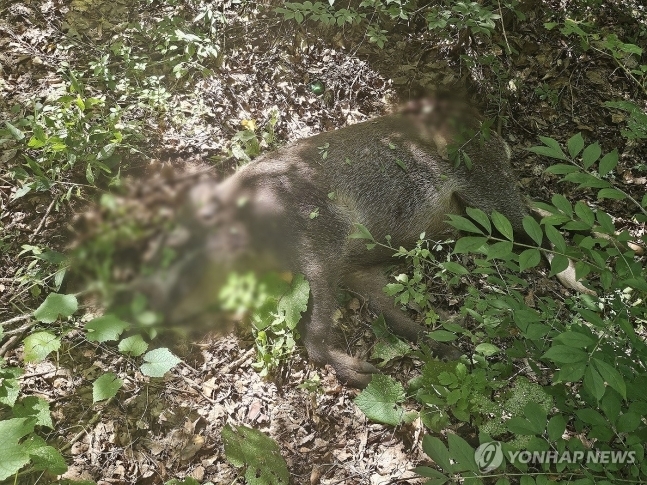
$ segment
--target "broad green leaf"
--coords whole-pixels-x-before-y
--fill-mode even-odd
[[[54,427],[51,419],[51,415],[49,406],[49,402],[42,398],[34,396],[28,396],[21,399],[12,409],[13,415],[18,418],[25,417],[35,418],[35,424],[53,429]]]
[[[93,402],[95,403],[101,401],[106,400],[115,396],[120,388],[123,386],[123,381],[117,377],[114,373],[106,373],[95,380],[93,384]]]
[[[569,154],[573,159],[580,153],[584,146],[584,140],[582,136],[581,132],[580,132],[570,138],[567,143]]]
[[[359,223],[354,223],[354,232],[349,235],[348,238],[353,239],[369,239],[367,240],[375,241],[369,230],[363,225]]]
[[[579,168],[573,165],[563,164],[554,164],[545,169],[545,173],[549,173],[558,175],[562,175],[577,172],[579,172]]]
[[[569,261],[567,257],[560,255],[553,255],[553,256],[550,262],[551,270],[550,275],[552,276],[560,273],[565,270],[569,267]]]
[[[5,121],[5,125],[15,140],[20,141],[24,139],[25,137],[24,133],[18,128],[16,127],[12,124],[7,121]]]
[[[608,198],[606,199],[622,200],[627,197],[623,192],[617,189],[613,188],[605,188],[598,191],[597,198],[602,199]]]
[[[600,160],[599,167],[599,173],[601,176],[605,176],[614,169],[617,165],[619,157],[617,149],[614,149],[613,151],[607,154]]]
[[[551,441],[556,441],[561,439],[566,429],[566,420],[561,414],[553,416],[548,422],[547,427],[548,436]]]
[[[629,412],[619,416],[617,422],[617,428],[618,432],[625,433],[630,433],[636,430],[641,424],[641,416],[631,412]]]
[[[491,226],[490,219],[485,212],[477,208],[466,207],[466,211],[467,215],[473,219],[486,229],[486,231],[489,235],[491,232]]]
[[[97,155],[97,160],[105,160],[111,156],[114,152],[116,147],[116,143],[110,143],[101,148]]]
[[[562,364],[560,369],[557,373],[554,379],[555,382],[577,382],[581,380],[588,366],[586,362],[578,362],[580,363],[568,364]]]
[[[601,210],[597,210],[596,215],[597,220],[601,227],[606,233],[611,234],[615,234],[615,227],[611,216],[605,212]]]
[[[475,460],[475,450],[461,437],[454,433],[448,433],[448,437],[449,453],[455,462],[454,468],[454,472],[468,471],[479,472],[478,466]]]
[[[600,375],[593,367],[594,366],[589,366],[586,370],[583,381],[584,387],[597,401],[600,401],[604,395],[606,389],[604,385],[604,381]]]
[[[447,473],[453,473],[453,466],[451,463],[451,457],[447,448],[441,440],[433,436],[425,435],[423,438],[422,444],[423,450],[435,463],[438,466]]]
[[[296,274],[287,293],[282,296],[277,306],[278,311],[285,313],[285,322],[289,329],[295,329],[301,317],[302,313],[306,311],[310,292],[310,288],[309,283],[302,274]]]
[[[245,467],[245,481],[250,485],[288,485],[290,477],[285,459],[281,456],[279,447],[275,441],[261,432],[245,426],[234,426],[227,424],[223,429],[221,435],[227,460],[236,467]]]
[[[477,345],[475,349],[475,352],[485,356],[487,357],[495,355],[500,352],[500,349],[496,346],[492,344],[488,343],[482,343],[478,345]]]
[[[159,348],[154,350],[153,350],[146,353],[143,358],[145,362],[140,368],[143,374],[150,377],[163,377],[165,373],[169,371],[182,361],[166,348]]]
[[[493,210],[491,218],[493,223],[495,227],[504,237],[510,241],[514,241],[513,235],[513,231],[512,226],[508,219],[502,214]]]
[[[563,180],[573,183],[579,184],[577,188],[607,188],[611,186],[611,185],[608,181],[600,179],[590,174],[578,172],[579,173],[571,173],[564,176]]]
[[[519,262],[520,272],[525,270],[536,266],[540,263],[541,259],[541,255],[539,250],[534,248],[523,251],[519,256]]]
[[[609,424],[605,417],[601,415],[598,411],[590,408],[585,408],[576,410],[575,413],[579,419],[581,419],[584,423],[592,425],[597,425],[606,426]]]
[[[592,338],[592,337],[581,332],[573,331],[566,331],[556,336],[555,340],[565,345],[577,348],[584,348],[591,345],[595,344],[596,340]]]
[[[616,368],[601,360],[594,358],[592,361],[594,366],[608,385],[617,391],[623,399],[627,399],[626,392],[626,384],[622,376]]]
[[[35,420],[32,418],[14,418],[0,421],[0,458],[0,481],[14,475],[25,465],[29,462],[29,455],[24,443],[21,443],[22,438],[32,433]]]
[[[65,295],[54,293],[50,293],[42,304],[38,307],[34,313],[34,317],[39,321],[43,323],[51,323],[57,320],[59,315],[63,318],[67,318],[77,311],[78,307],[78,303],[76,297],[70,294]]]
[[[590,145],[585,148],[582,154],[582,158],[583,164],[586,169],[590,168],[599,158],[601,154],[601,148],[597,142]]]
[[[506,422],[506,426],[509,431],[516,434],[525,436],[530,435],[530,436],[539,434],[543,431],[543,427],[541,430],[537,430],[533,423],[531,423],[528,419],[516,416],[512,418]]]
[[[578,200],[575,205],[575,212],[580,219],[586,223],[590,228],[594,224],[595,220],[595,215],[593,211],[588,207],[588,205]]]
[[[444,342],[448,342],[456,340],[457,336],[453,333],[445,330],[435,330],[427,334],[429,338],[435,341]]]
[[[89,341],[102,342],[113,340],[117,340],[121,334],[125,329],[129,328],[130,324],[121,320],[112,313],[96,318],[87,323],[85,327],[87,331],[87,338]]]
[[[480,234],[484,234],[483,229],[478,228],[473,222],[468,219],[464,217],[453,214],[449,214],[450,221],[447,222],[452,226],[461,231],[472,233]]]
[[[551,225],[545,225],[545,232],[548,238],[558,251],[565,253],[566,251],[566,243],[563,237],[559,231],[555,227]]]
[[[33,468],[36,470],[47,471],[54,475],[64,474],[67,470],[67,466],[63,457],[57,449],[48,445],[41,436],[32,435],[25,440],[24,445],[25,452],[29,454]]]
[[[60,339],[50,332],[42,331],[30,335],[24,339],[24,360],[28,362],[36,362],[44,360],[51,352],[60,350]]]
[[[488,239],[485,237],[461,237],[456,243],[454,249],[454,253],[458,254],[463,253],[467,253],[472,252],[480,248],[485,244],[486,244]]]
[[[405,395],[402,385],[389,376],[381,374],[375,374],[368,385],[355,399],[355,403],[370,420],[381,423],[393,425],[397,425],[404,421],[405,417],[405,410],[398,404],[404,401]]]
[[[469,270],[468,270],[464,267],[458,263],[449,261],[450,262],[446,262],[440,263],[441,267],[450,272],[455,274],[462,275],[469,274]]]
[[[148,349],[148,345],[140,335],[134,335],[124,339],[120,341],[118,347],[121,352],[135,357],[142,355]]]
[[[557,208],[563,213],[567,215],[571,218],[573,214],[573,209],[569,201],[563,195],[559,194],[555,194],[551,199],[552,204]]]
[[[547,425],[547,415],[545,410],[536,402],[531,401],[525,405],[524,410],[524,415],[532,425],[533,429],[539,434],[543,432]]]
[[[533,240],[539,246],[541,246],[543,239],[543,232],[538,222],[531,216],[525,216],[522,222],[524,228],[526,232]]]
[[[550,147],[544,146],[535,146],[527,149],[527,150],[540,155],[561,160],[569,160],[562,151],[561,149],[556,150]]]
[[[3,404],[9,407],[13,407],[20,393],[21,388],[20,381],[16,378],[23,373],[22,369],[14,367],[7,367],[5,368],[0,368],[0,404]]]
[[[541,357],[544,359],[548,359],[558,364],[573,364],[587,361],[590,354],[579,349],[563,345],[554,345]]]

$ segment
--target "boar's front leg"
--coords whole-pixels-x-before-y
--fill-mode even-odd
[[[339,335],[333,328],[333,321],[336,308],[336,283],[335,272],[330,268],[324,269],[320,266],[311,262],[304,274],[310,283],[311,296],[309,310],[300,323],[299,328],[301,338],[311,360],[321,365],[330,364],[335,370],[339,380],[353,387],[364,388],[370,381],[374,373],[379,373],[379,370],[369,363],[349,355],[340,348],[340,340]]]
[[[393,298],[384,293],[383,289],[388,282],[384,266],[375,266],[354,273],[345,277],[345,284],[351,289],[368,299],[369,307],[376,313],[382,313],[388,326],[395,334],[413,342],[421,341],[428,330],[415,322],[403,311],[395,306]],[[458,360],[462,354],[457,348],[452,346],[428,339],[424,339],[424,343],[432,350],[437,357],[449,360]]]

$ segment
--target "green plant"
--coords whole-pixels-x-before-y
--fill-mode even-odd
[[[242,124],[245,129],[238,132],[233,137],[230,149],[232,156],[241,161],[248,162],[259,155],[263,150],[274,146],[276,141],[275,134],[275,127],[279,120],[279,112],[277,108],[273,107],[266,113],[268,119],[259,135],[257,132],[257,125],[255,120],[243,120]]]

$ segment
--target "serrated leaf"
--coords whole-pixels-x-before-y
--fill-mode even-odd
[[[121,320],[113,314],[109,314],[94,319],[87,323],[85,327],[87,331],[87,338],[89,341],[102,342],[113,340],[117,340],[121,334],[125,329],[129,328],[130,324]]]
[[[277,307],[278,311],[285,313],[285,321],[288,328],[292,329],[296,328],[302,313],[306,311],[310,292],[310,287],[309,283],[302,274],[296,274],[287,293],[282,296]]]
[[[32,435],[23,442],[25,452],[29,455],[34,469],[44,471],[46,470],[55,475],[62,474],[67,471],[67,466],[60,452],[53,447],[48,445],[41,436]]]
[[[523,271],[529,268],[535,267],[540,263],[541,259],[541,254],[539,250],[534,248],[525,250],[519,255],[519,263],[520,271]]]
[[[142,355],[148,349],[148,345],[140,335],[134,335],[124,339],[119,343],[118,347],[121,352],[135,357]]]
[[[93,384],[93,402],[95,403],[101,401],[106,400],[115,396],[120,388],[123,386],[123,381],[117,377],[114,373],[106,373],[95,380]]]
[[[619,158],[617,149],[614,149],[613,151],[607,154],[600,160],[599,167],[599,173],[601,176],[605,176],[613,170],[617,165]]]
[[[154,350],[153,350],[146,353],[143,358],[145,363],[140,366],[140,369],[143,374],[150,377],[163,377],[165,373],[169,371],[182,361],[166,348],[159,348]]]
[[[44,331],[40,331],[30,335],[24,339],[24,360],[28,362],[36,362],[44,360],[51,352],[60,350],[60,339],[52,333]]]
[[[397,425],[404,421],[405,415],[405,411],[399,404],[404,400],[405,396],[404,390],[401,384],[389,376],[381,374],[375,374],[368,385],[355,399],[355,403],[370,420],[381,423],[393,425]]]
[[[504,237],[510,241],[513,241],[514,239],[512,226],[509,220],[502,214],[494,210],[492,213],[491,219],[495,227]]]
[[[0,462],[0,481],[4,480],[18,472],[21,468],[29,462],[29,455],[25,445],[21,442],[22,438],[32,433],[35,419],[31,418],[14,418],[0,421],[0,452],[1,459]]]
[[[35,425],[45,426],[51,429],[53,429],[49,404],[45,399],[34,396],[28,396],[21,399],[12,409],[13,415],[18,418],[26,417],[35,418]]]
[[[76,297],[70,294],[65,295],[54,293],[50,293],[42,304],[38,307],[34,313],[34,317],[39,321],[43,323],[50,323],[54,322],[58,319],[59,315],[63,318],[67,318],[77,311],[78,307],[78,303]]]
[[[569,154],[573,159],[580,153],[584,146],[584,140],[582,136],[581,132],[580,132],[570,138],[567,143]]]
[[[250,485],[288,485],[290,477],[285,460],[281,455],[277,443],[272,439],[261,432],[245,426],[234,426],[227,424],[221,432],[226,458],[236,467],[246,467],[245,476],[246,483]]]

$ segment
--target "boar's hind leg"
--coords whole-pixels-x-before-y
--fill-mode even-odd
[[[369,307],[376,313],[382,313],[388,326],[395,334],[413,342],[417,342],[424,338],[426,329],[412,320],[405,312],[396,307],[393,298],[384,293],[383,289],[388,281],[383,267],[378,266],[354,273],[344,279],[349,288],[368,299]],[[440,358],[451,360],[459,359],[462,354],[457,348],[428,339],[424,339],[424,343]]]
[[[310,281],[311,296],[309,310],[300,323],[299,328],[301,338],[311,360],[321,365],[330,364],[335,370],[338,379],[353,387],[364,388],[370,381],[373,373],[379,373],[379,370],[369,363],[353,357],[344,352],[339,346],[340,341],[339,336],[333,329],[333,320],[336,307],[336,286],[334,278],[322,275],[320,270],[311,266],[305,277]]]

